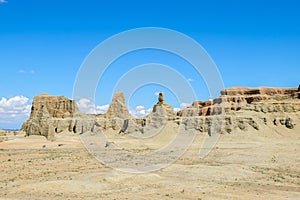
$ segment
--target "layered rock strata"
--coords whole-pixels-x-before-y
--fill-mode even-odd
[[[35,97],[32,106],[30,118],[23,124],[22,129],[28,135],[41,135],[46,137],[51,140],[55,138],[55,135],[65,131],[81,134],[89,131],[93,133],[109,129],[113,129],[123,134],[129,134],[134,133],[143,134],[159,128],[163,126],[167,123],[174,123],[178,126],[184,127],[185,130],[195,130],[199,132],[208,132],[209,135],[213,128],[219,133],[232,133],[238,130],[243,131],[250,130],[257,131],[264,127],[293,129],[300,120],[300,88],[265,88],[267,87],[258,88],[232,87],[221,91],[221,96],[215,99],[207,101],[194,101],[191,106],[176,113],[171,106],[165,103],[163,93],[159,93],[158,102],[153,107],[152,111],[149,115],[142,118],[133,118],[130,114],[126,105],[124,94],[119,92],[115,94],[108,110],[105,114],[95,115],[81,113],[78,108],[75,102],[64,97],[51,96],[44,94]]]
[[[220,133],[225,132],[230,133],[236,130],[245,130],[249,129],[258,130],[263,126],[267,126],[275,129],[281,126],[291,129],[295,127],[295,122],[300,120],[299,113],[300,115],[300,104],[299,89],[295,88],[256,88],[234,87],[221,91],[221,96],[218,98],[204,102],[200,101],[194,101],[192,105],[183,110],[179,111],[177,115],[182,118],[182,122],[185,124],[187,129],[195,129],[206,132],[213,123],[222,126]]]

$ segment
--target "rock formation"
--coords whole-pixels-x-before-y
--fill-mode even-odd
[[[50,140],[54,139],[54,134],[59,133],[66,130],[71,132],[78,133],[92,129],[91,128],[95,117],[88,115],[83,115],[79,110],[76,103],[74,101],[62,96],[50,96],[46,94],[42,94],[35,97],[34,98],[32,105],[30,117],[28,120],[23,123],[21,130],[25,131],[27,136],[32,135],[41,135],[46,137]]]
[[[43,107],[45,107],[49,114],[49,117],[60,118],[72,117],[73,115],[79,111],[77,105],[74,101],[68,99],[68,98],[61,96],[50,96],[46,94],[40,94],[42,95],[35,96],[33,102],[31,109],[31,112],[30,119],[35,118]]]
[[[162,105],[160,104],[164,104],[164,97],[162,92],[160,92],[159,95],[158,99],[158,103],[156,104]]]
[[[237,87],[233,87],[221,91],[221,96],[218,98],[204,102],[200,101],[194,101],[192,105],[183,110],[178,112],[177,115],[182,117],[201,116],[205,116],[216,115],[224,113],[230,113],[230,111],[238,111],[242,109],[245,110],[251,110],[259,112],[280,112],[299,111],[299,101],[295,95],[298,92],[296,88],[255,88]]]
[[[116,93],[115,93],[111,103],[107,112],[105,115],[107,118],[111,118],[116,117],[124,119],[131,118],[131,116],[125,103],[125,98],[123,93],[122,92],[118,92]]]
[[[162,92],[160,92],[159,95],[157,104],[153,106],[152,115],[155,115],[160,118],[166,118],[170,120],[172,120],[175,116],[175,115],[173,107],[168,104],[167,105],[164,101],[164,96]]]
[[[81,134],[89,131],[94,132],[106,130],[110,128],[124,134],[129,134],[133,133],[142,134],[163,126],[168,122],[174,123],[178,126],[183,126],[185,130],[196,130],[200,132],[208,132],[208,134],[216,130],[220,133],[231,133],[237,130],[243,131],[248,130],[259,130],[264,127],[293,129],[300,120],[300,93],[299,88],[255,88],[233,87],[221,91],[221,96],[215,99],[207,101],[194,101],[192,105],[174,114],[173,107],[165,103],[163,93],[159,93],[158,102],[153,107],[152,111],[149,115],[142,118],[133,118],[130,114],[126,105],[124,94],[120,92],[116,93],[113,98],[107,113],[99,115],[84,114],[80,112],[75,102],[64,97],[56,97],[43,94],[35,97],[32,106],[30,118],[23,124],[22,129],[28,135],[41,135],[46,137],[51,140],[55,138],[55,135],[65,131]]]
[[[279,125],[291,129],[295,126],[293,118],[299,120],[300,106],[299,96],[294,94],[298,93],[297,88],[256,88],[234,87],[221,91],[221,97],[215,99],[203,102],[201,101],[196,101],[190,106],[185,109],[178,112],[177,115],[180,116],[187,129],[196,129],[200,131],[208,131],[208,130],[212,123],[212,119],[215,118],[215,123],[219,123],[222,127],[220,132],[224,132],[231,133],[232,131],[237,129],[241,130],[245,130],[250,127],[255,130],[259,130],[261,126],[267,126],[275,128]]]

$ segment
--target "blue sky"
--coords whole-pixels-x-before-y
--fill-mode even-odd
[[[242,1],[238,0],[220,1],[215,0],[207,1],[196,0],[174,1],[101,1],[92,0],[84,1],[65,0],[57,1],[23,0],[0,0],[0,100],[0,128],[19,128],[23,120],[28,118],[31,102],[34,96],[41,93],[47,93],[53,95],[63,95],[71,98],[76,75],[84,59],[100,42],[120,32],[139,27],[162,27],[172,29],[183,33],[194,39],[202,45],[216,63],[222,77],[225,87],[238,86],[248,86],[297,87],[299,83],[300,61],[300,2],[295,0],[277,1]],[[143,51],[130,55],[126,58],[119,60],[107,75],[105,84],[98,88],[96,96],[96,104],[99,111],[106,108],[111,99],[113,84],[122,74],[120,67],[126,65],[128,70],[139,64],[154,62],[166,64],[183,74],[197,92],[197,99],[209,99],[209,95],[202,79],[194,73],[193,69],[186,63],[169,54],[155,51]],[[182,103],[191,103],[194,99],[183,102],[176,100],[177,95],[158,85],[148,85],[138,90],[127,102],[134,114],[146,112],[156,101],[155,93],[161,90],[166,93],[166,100],[172,105],[179,108]],[[87,101],[83,101],[83,109],[92,108]]]

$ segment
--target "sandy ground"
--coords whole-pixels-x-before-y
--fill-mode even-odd
[[[297,126],[293,131],[285,128],[275,130],[269,129],[258,131],[237,132],[230,134],[222,135],[215,147],[208,156],[202,159],[199,158],[199,150],[205,134],[198,134],[189,150],[178,160],[170,166],[151,173],[137,174],[130,174],[114,170],[97,161],[84,147],[79,137],[71,134],[60,134],[54,142],[47,141],[42,137],[37,136],[23,137],[22,133],[17,134],[7,133],[5,137],[2,132],[0,143],[0,199],[117,199],[209,199],[300,199],[300,130]],[[124,145],[124,148],[135,148],[135,143],[125,136],[114,137],[117,145]],[[142,149],[149,145],[148,152],[160,139],[152,139],[137,147]]]

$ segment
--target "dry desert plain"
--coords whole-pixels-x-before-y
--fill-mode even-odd
[[[208,133],[201,133],[197,134],[192,144],[182,157],[168,167],[149,173],[136,174],[124,173],[108,167],[97,160],[86,150],[78,135],[69,133],[59,133],[54,142],[48,141],[43,136],[34,136],[24,137],[24,132],[1,132],[0,147],[0,199],[111,199],[219,199],[300,199],[300,125],[292,129],[287,129],[283,127],[267,127],[258,131],[236,131],[230,134],[222,134],[213,150],[204,158],[199,158],[199,152],[202,142]],[[127,135],[119,135],[110,130],[106,133],[114,143],[129,150],[147,151],[170,139],[172,131],[165,128],[163,135],[151,138],[141,145],[133,141]]]

